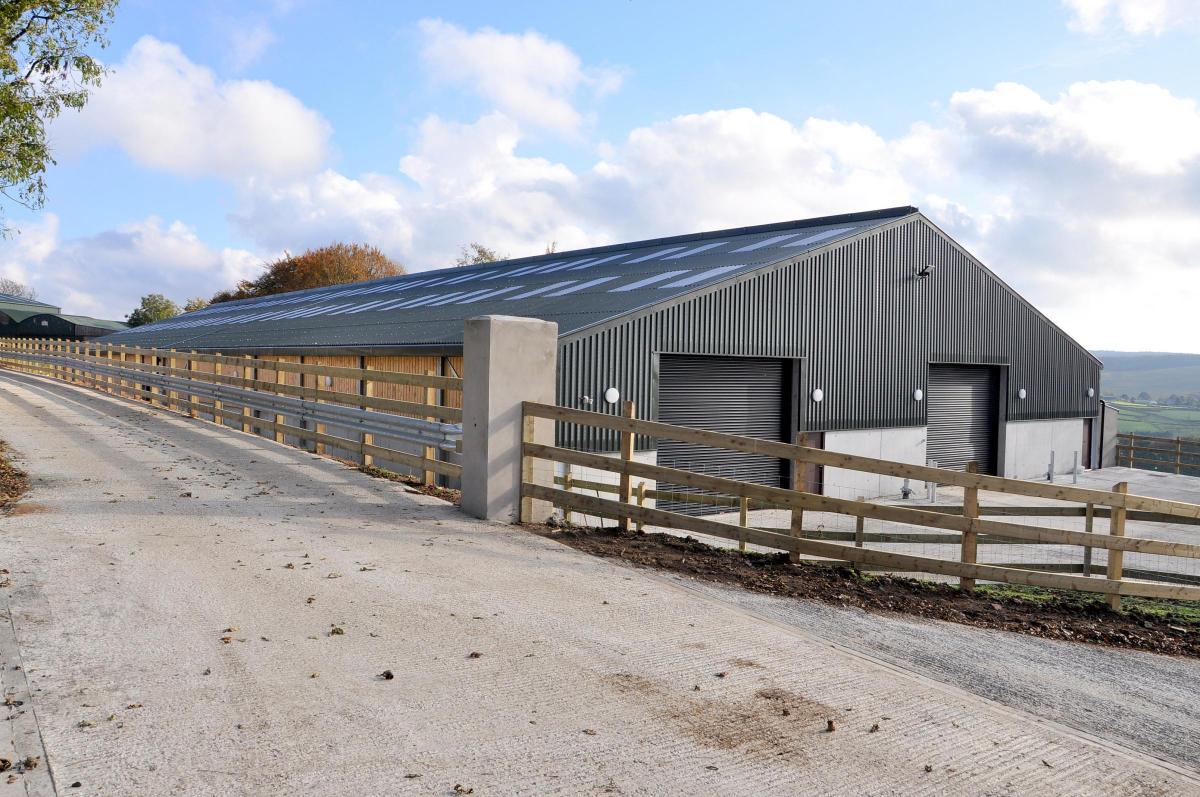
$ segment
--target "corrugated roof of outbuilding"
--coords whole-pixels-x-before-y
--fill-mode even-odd
[[[105,342],[166,348],[231,351],[330,347],[389,348],[461,345],[465,318],[488,314],[534,317],[558,323],[561,336],[772,266],[918,212],[906,207],[669,237],[418,273],[386,279],[223,303],[164,321],[105,336]]]

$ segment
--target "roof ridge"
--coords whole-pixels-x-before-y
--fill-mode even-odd
[[[907,205],[865,211],[823,216],[757,225],[729,228],[677,235],[520,257],[458,267],[448,266],[353,283],[357,288],[414,278],[428,278],[443,271],[453,271],[464,275],[497,267],[519,265],[555,258],[568,259],[583,256],[637,249],[657,245],[707,240],[712,238],[766,233],[843,223],[850,223],[908,216],[920,212],[916,206]],[[286,292],[286,295],[297,295],[336,290],[340,287],[348,287],[351,283],[343,285],[331,285]],[[209,307],[235,308],[267,297],[263,296],[222,302]]]

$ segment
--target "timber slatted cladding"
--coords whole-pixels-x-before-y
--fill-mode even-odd
[[[986,366],[947,365],[930,365],[927,402],[928,422],[927,460],[942,468],[963,470],[970,461],[976,461],[981,473],[996,474],[999,394],[997,368]]]
[[[664,423],[775,440],[785,440],[785,366],[783,360],[756,358],[661,355],[657,419]],[[658,464],[733,479],[778,487],[787,485],[785,465],[778,458],[711,448],[690,443],[659,439],[657,455]],[[657,508],[697,515],[733,511],[737,508],[704,506],[684,501],[659,498]],[[659,482],[657,490],[683,493],[706,492]]]

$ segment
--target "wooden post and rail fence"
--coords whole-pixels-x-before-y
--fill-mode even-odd
[[[1117,450],[1116,465],[1184,475],[1200,476],[1200,440],[1179,437],[1171,438],[1120,432],[1117,436]]]
[[[10,338],[0,340],[0,366],[89,387],[104,393],[197,417],[208,416],[216,423],[283,442],[294,438],[325,450],[347,451],[365,465],[378,461],[411,469],[428,484],[439,474],[453,478],[461,477],[462,466],[438,456],[438,449],[449,451],[455,424],[461,423],[462,409],[437,401],[438,393],[462,394],[463,379],[456,377],[289,361],[300,358],[238,356],[123,346],[95,342]],[[414,452],[376,444],[379,437],[413,443]],[[380,385],[418,400],[384,397]],[[328,433],[329,427],[352,431],[352,438]]]
[[[1169,571],[1129,570],[1124,567],[1124,552],[1200,560],[1200,544],[1125,536],[1127,519],[1194,525],[1200,524],[1200,505],[1130,494],[1123,482],[1109,491],[1015,479],[856,456],[781,442],[695,429],[633,418],[631,408],[618,416],[525,401],[522,498],[544,500],[566,510],[615,520],[625,528],[629,523],[699,533],[788,552],[792,558],[807,557],[868,568],[956,577],[967,591],[983,581],[1100,593],[1115,609],[1123,596],[1200,601],[1200,576]],[[531,431],[539,421],[598,427],[617,433],[622,441],[637,436],[676,440],[720,449],[771,456],[777,459],[964,488],[963,507],[902,506],[844,499],[725,478],[635,460],[623,444],[619,458],[534,442]],[[979,546],[992,544],[1078,546],[1084,554],[1083,573],[1073,564],[1068,572],[1054,572],[1054,565],[1028,566],[977,562]],[[572,477],[553,480],[572,490],[531,479],[538,460],[618,475],[618,485]],[[738,513],[738,523],[646,507],[646,497],[665,497],[722,507]],[[872,544],[931,543],[956,545],[959,554],[952,559],[882,550]],[[980,494],[988,492],[1073,503],[1077,506],[1010,507],[981,505]],[[1081,517],[1085,524],[1084,532],[990,519],[1003,516]],[[791,521],[788,530],[750,527],[747,516],[753,507],[789,510]],[[806,528],[804,519],[814,513],[831,513],[855,519],[853,533]],[[865,532],[867,520],[922,527],[923,533]],[[702,494],[628,488],[635,478],[707,492]],[[1100,549],[1108,553],[1104,576],[1091,575],[1091,551]],[[1098,518],[1108,519],[1108,534],[1092,531]],[[616,491],[616,500],[600,496]]]

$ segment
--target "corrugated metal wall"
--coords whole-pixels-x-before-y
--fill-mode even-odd
[[[1002,412],[1009,421],[1094,416],[1099,411],[1099,366],[1079,346],[924,220],[915,219],[836,249],[598,330],[565,339],[560,348],[559,401],[566,406],[617,412],[600,398],[607,387],[615,387],[638,404],[640,417],[654,417],[655,353],[678,353],[804,358],[800,415],[802,425],[811,431],[925,425],[925,403],[913,400],[913,389],[925,388],[929,362],[1007,365],[1008,377]],[[565,429],[561,442],[601,450],[612,450],[616,441],[598,430]],[[936,265],[928,279],[913,280],[915,266]],[[825,398],[818,404],[807,396],[817,386]],[[1095,397],[1086,397],[1088,387],[1097,388]],[[1028,398],[1016,398],[1023,387]]]

